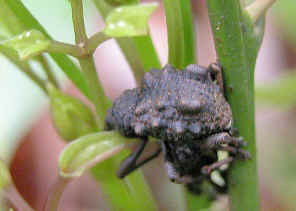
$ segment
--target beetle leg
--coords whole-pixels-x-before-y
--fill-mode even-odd
[[[209,148],[216,148],[224,144],[227,144],[232,145],[236,147],[245,146],[247,142],[243,141],[242,137],[234,137],[230,136],[227,132],[222,132],[208,137],[205,142],[204,145],[204,147]]]
[[[148,139],[146,138],[142,138],[139,140],[141,140],[140,144],[139,144],[134,152],[133,152],[126,158],[121,162],[120,166],[117,171],[116,174],[117,177],[122,179],[123,178],[133,171],[137,169],[146,163],[155,158],[160,154],[161,150],[160,146],[154,153],[138,163],[137,162],[138,159],[142,153],[148,141]]]
[[[201,172],[205,175],[210,175],[211,172],[215,170],[220,168],[222,166],[226,164],[227,164],[231,163],[234,159],[233,157],[229,157],[220,161],[218,161],[208,166],[207,165],[202,167]]]

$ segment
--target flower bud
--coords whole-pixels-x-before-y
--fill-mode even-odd
[[[49,93],[50,101],[51,115],[53,123],[58,133],[63,139],[67,141],[71,141],[81,136],[98,131],[95,119],[90,109],[84,104],[79,100],[75,98],[65,94],[56,89],[53,85],[49,84],[47,88]]]

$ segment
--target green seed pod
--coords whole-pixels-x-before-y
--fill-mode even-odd
[[[53,123],[58,133],[63,139],[67,141],[71,141],[81,136],[98,131],[94,117],[90,109],[84,104],[79,100],[73,97],[67,95],[57,90],[54,86],[49,84],[47,87],[50,99],[51,115]]]
[[[135,0],[106,0],[107,3],[113,6],[127,5],[131,4],[135,4],[139,1]]]

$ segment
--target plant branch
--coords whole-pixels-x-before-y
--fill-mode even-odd
[[[63,193],[66,187],[72,180],[73,179],[67,179],[60,176],[59,175],[56,181],[52,186],[52,188],[49,194],[46,202],[44,207],[44,211],[57,211],[58,209],[59,203],[61,199]]]
[[[82,71],[86,80],[90,95],[93,103],[95,107],[97,115],[97,123],[99,131],[103,130],[104,126],[104,116],[107,110],[107,109],[111,104],[111,103],[104,94],[103,88],[101,86],[99,81],[94,63],[93,58],[92,56],[88,56],[87,58],[80,58],[79,61]]]
[[[48,47],[47,52],[52,53],[58,53],[67,54],[79,58],[77,57],[81,57],[85,55],[84,49],[83,48],[76,45],[69,44],[57,41],[52,40],[50,43]]]
[[[99,82],[97,74],[92,55],[88,55],[87,57],[83,58],[78,58],[82,71],[87,83],[86,83],[88,88],[90,97],[96,109],[98,129],[101,130],[104,128],[104,116],[108,107],[110,103],[106,96],[105,97],[104,92]],[[70,0],[71,5],[72,9],[72,15],[75,35],[76,45],[80,45],[83,43],[87,43],[88,39],[86,35],[84,22],[83,17],[83,11],[82,0]]]
[[[82,0],[70,0],[71,5],[72,9],[72,17],[74,29],[75,34],[75,38],[76,44],[79,44],[84,42],[87,41],[87,35],[85,29],[84,19],[83,12],[83,7]]]

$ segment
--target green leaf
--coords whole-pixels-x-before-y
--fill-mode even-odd
[[[53,85],[49,84],[47,88],[50,100],[51,116],[55,127],[58,133],[63,139],[67,141],[71,141],[82,136],[87,134],[96,132],[98,131],[94,117],[90,109],[84,104],[79,100],[71,96],[65,94],[56,89]]]
[[[49,40],[40,32],[36,30],[30,30],[32,31],[27,31],[10,39],[0,43],[2,45],[12,48],[17,51],[18,54],[21,60],[26,60],[31,58],[42,53],[47,50],[47,49],[50,44],[50,40]]]
[[[0,160],[0,190],[4,188],[8,185],[12,184],[12,180],[8,169],[2,160]]]
[[[111,11],[107,18],[106,17],[105,27],[103,31],[107,36],[114,37],[124,37],[137,36],[144,35],[148,33],[148,28],[147,21],[149,17],[156,8],[158,4],[154,3],[149,4],[142,4],[129,6],[125,6],[119,7]]]
[[[135,139],[128,139],[122,136],[117,132],[111,131],[109,132],[100,132],[84,136],[68,144],[61,154],[59,158],[59,167],[60,175],[66,178],[77,177],[81,176],[85,170],[92,166],[96,163],[104,160],[108,158],[125,147],[127,140],[137,140]]]

